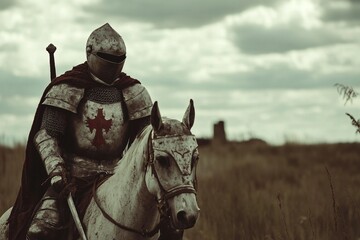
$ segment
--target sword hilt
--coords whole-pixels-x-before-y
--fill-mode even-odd
[[[50,43],[46,49],[48,51],[49,55],[50,71],[50,75],[51,81],[56,78],[56,72],[55,63],[54,54],[57,48],[56,47],[56,46],[51,43]]]

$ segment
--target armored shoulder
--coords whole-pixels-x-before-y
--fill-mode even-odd
[[[79,102],[80,102],[84,95],[84,89],[75,87],[67,84],[57,84],[59,85],[54,85],[46,94],[42,103],[44,105],[52,106],[55,107],[67,110],[71,112],[76,113]]]
[[[136,84],[123,90],[123,94],[125,103],[127,107],[129,118],[131,120],[133,120],[145,117],[150,115],[151,113],[152,101],[150,96],[148,92],[145,87],[140,84]]]

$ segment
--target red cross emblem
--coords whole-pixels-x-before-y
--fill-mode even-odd
[[[95,129],[95,136],[92,142],[93,145],[98,148],[99,147],[105,144],[105,140],[103,136],[103,128],[107,134],[112,125],[112,119],[106,120],[102,108],[101,108],[97,110],[97,114],[95,118],[91,119],[88,117],[86,121],[87,126],[90,130],[91,134]]]

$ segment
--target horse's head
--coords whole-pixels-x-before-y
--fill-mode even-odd
[[[146,182],[148,188],[151,193],[156,196],[159,203],[159,208],[162,214],[170,215],[173,226],[178,229],[184,229],[193,227],[198,217],[200,210],[197,203],[196,194],[196,168],[199,157],[197,141],[195,137],[190,130],[194,122],[195,113],[192,99],[184,115],[182,122],[175,120],[161,117],[157,102],[154,103],[151,115],[151,123],[153,130],[150,151],[150,164],[147,165]]]

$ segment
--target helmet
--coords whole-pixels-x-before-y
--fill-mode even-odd
[[[90,35],[87,41],[86,47],[87,61],[90,71],[94,76],[107,83],[110,84],[118,77],[122,70],[125,61],[126,55],[126,49],[125,44],[121,36],[107,23],[102,26],[94,30]]]

